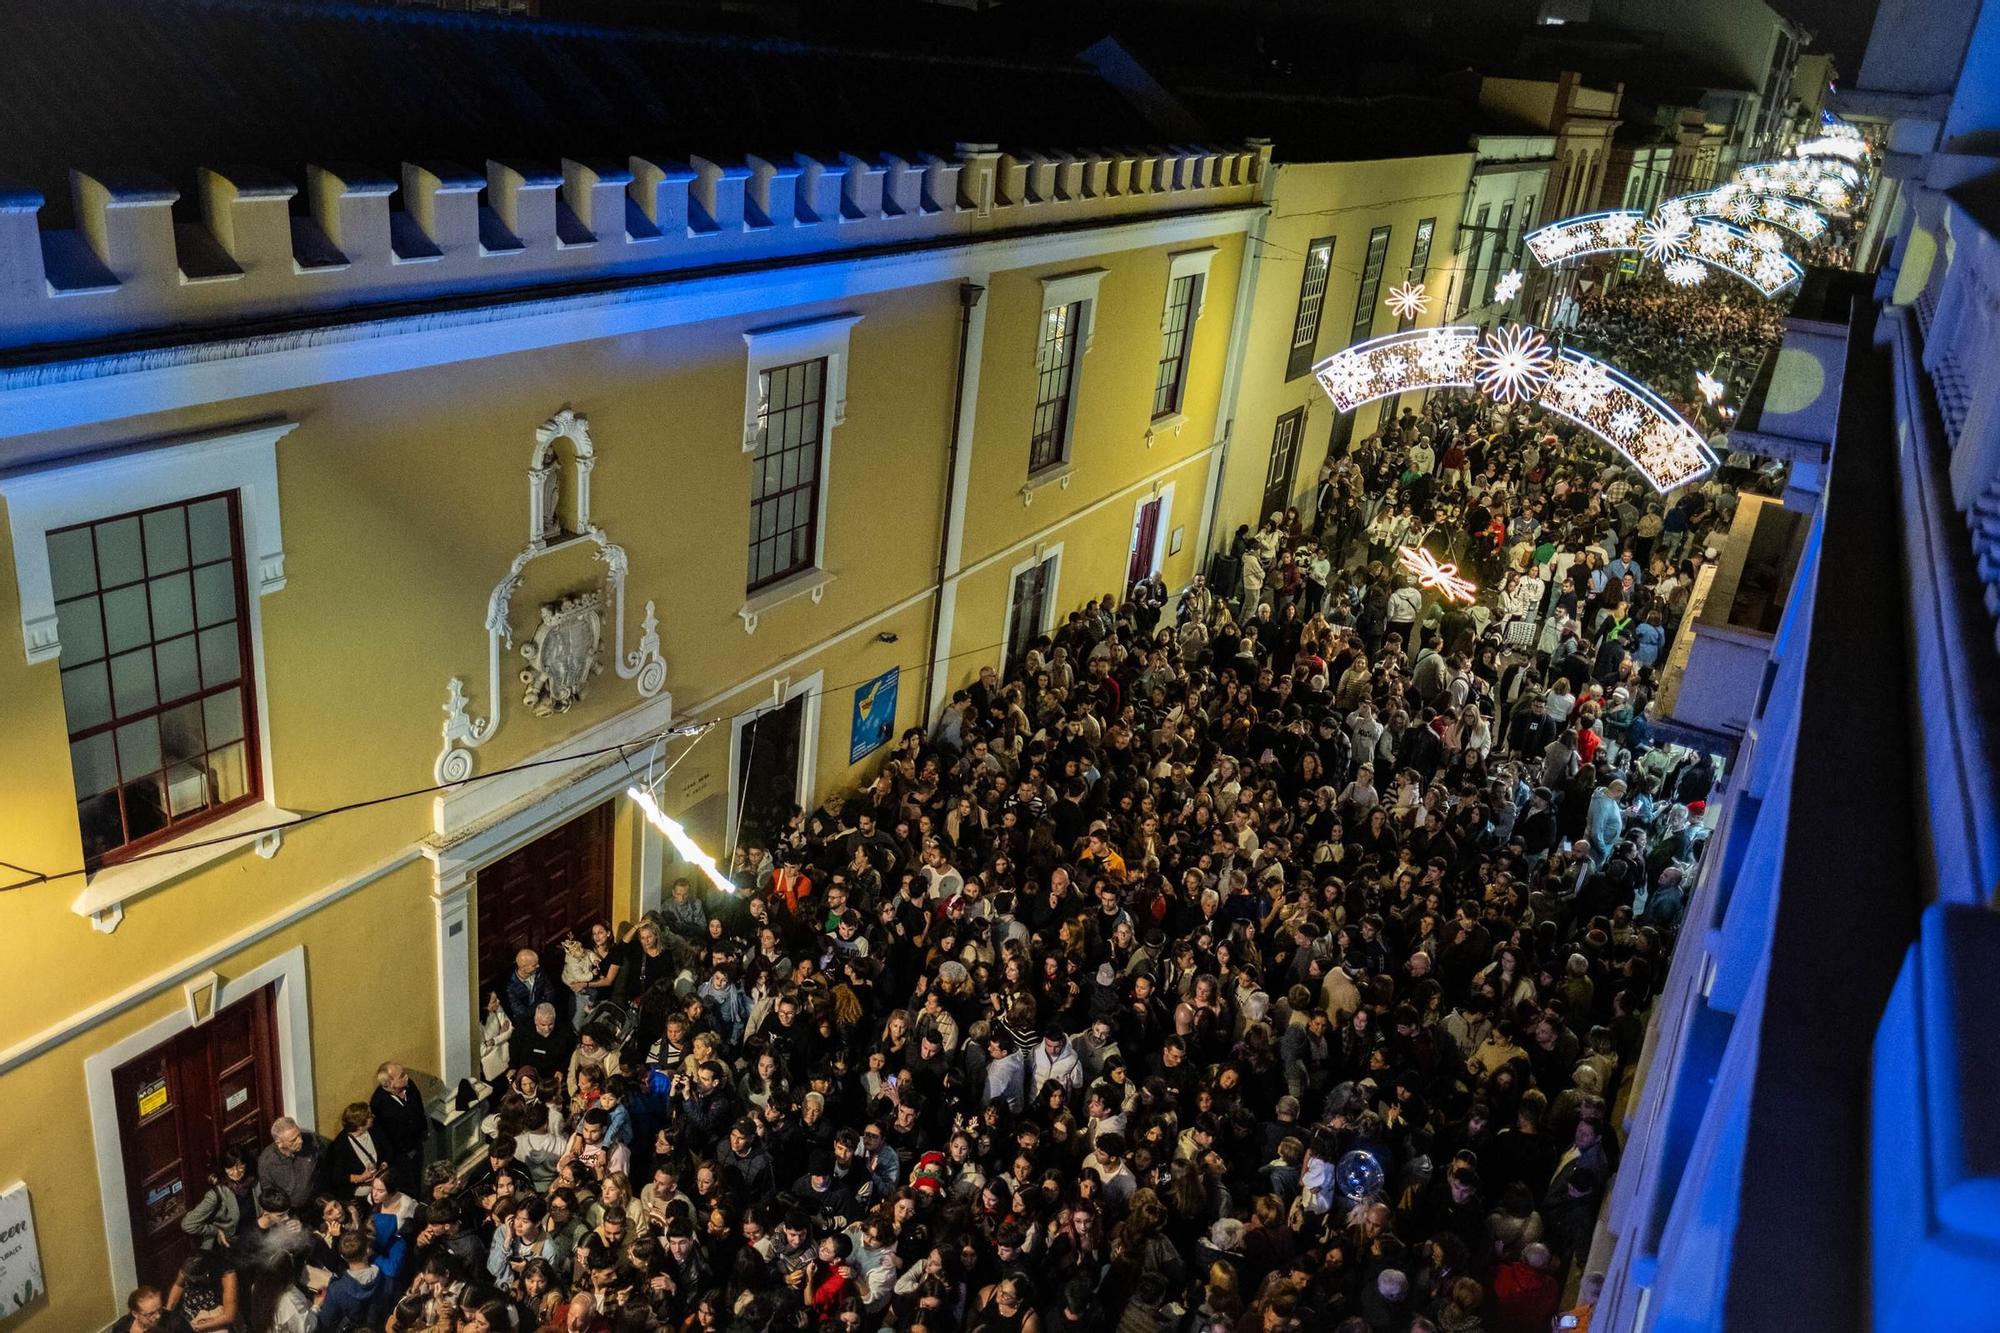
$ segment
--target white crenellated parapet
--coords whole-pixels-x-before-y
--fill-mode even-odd
[[[401,164],[395,171],[337,161],[311,164],[300,182],[253,169],[206,169],[188,183],[197,221],[175,221],[183,190],[163,180],[72,172],[73,228],[42,228],[43,198],[29,189],[0,189],[0,347],[210,325],[611,276],[633,276],[729,263],[799,259],[849,246],[877,246],[1256,202],[1271,157],[1269,144],[1002,152],[997,144],[965,142],[941,154],[680,160],[636,155],[621,160],[487,161],[477,167],[434,161]]]

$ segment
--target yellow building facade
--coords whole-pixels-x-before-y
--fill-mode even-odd
[[[1458,270],[1458,230],[1475,160],[1468,152],[1372,161],[1275,164],[1271,174],[1271,211],[1253,238],[1255,306],[1223,479],[1218,543],[1237,527],[1296,505],[1304,511],[1329,448],[1342,451],[1397,409],[1392,399],[1363,405],[1354,414],[1338,414],[1310,372],[1311,366],[1354,342],[1406,328],[1444,325],[1470,275]],[[1385,303],[1392,288],[1409,285],[1421,288],[1427,305],[1407,321]]]
[[[948,158],[585,166],[539,175],[494,163],[476,177],[409,165],[395,178],[313,168],[305,181],[206,172],[191,233],[168,190],[77,175],[74,229],[44,227],[24,194],[0,211],[0,535],[0,875],[1,974],[0,1181],[27,1184],[49,1291],[18,1318],[25,1330],[101,1328],[155,1259],[149,1238],[207,1185],[190,1167],[201,1139],[262,1141],[279,1113],[329,1134],[388,1058],[447,1088],[478,1071],[480,1001],[513,951],[594,919],[631,920],[683,869],[621,793],[668,768],[660,803],[716,853],[753,840],[774,803],[812,801],[871,777],[882,743],[1081,601],[1155,569],[1178,589],[1210,544],[1230,398],[1257,341],[1248,299],[1283,277],[1249,257],[1270,179],[1268,147],[1055,157],[963,144]],[[1344,260],[1367,242],[1360,219],[1340,222]]]

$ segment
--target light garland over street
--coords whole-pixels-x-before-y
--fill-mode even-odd
[[[1803,268],[1790,256],[1761,244],[1745,228],[1719,218],[1695,217],[1681,208],[1664,207],[1651,221],[1633,209],[1582,215],[1550,223],[1527,234],[1525,244],[1538,263],[1546,267],[1591,254],[1636,251],[1665,262],[1668,279],[1687,286],[1701,279],[1679,261],[1690,257],[1730,273],[1756,288],[1763,297],[1772,297],[1803,279]]]

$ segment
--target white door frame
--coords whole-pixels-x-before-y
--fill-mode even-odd
[[[796,777],[796,800],[803,808],[811,809],[818,799],[815,789],[824,675],[823,669],[800,679],[774,678],[772,698],[732,718],[728,765],[728,821],[724,843],[724,858],[734,857],[741,805],[741,747],[746,730],[755,719],[803,697],[800,727],[800,752]]]
[[[1166,554],[1168,537],[1172,517],[1175,482],[1160,482],[1156,491],[1140,495],[1135,503],[1130,533],[1136,535],[1140,515],[1146,506],[1158,500],[1160,509],[1147,570],[1148,576],[1161,571]],[[1128,536],[1127,573],[1130,569],[1131,542]]]
[[[1050,633],[1057,611],[1063,549],[1063,543],[1057,542],[1036,547],[1030,557],[1012,566],[1008,578],[999,662],[1003,670],[1012,650],[1012,630],[1016,602],[1015,592],[1020,576],[1046,562],[1054,561],[1044,599],[1042,622],[1037,628],[1036,634]]]
[[[83,1060],[88,1111],[92,1128],[112,1292],[120,1298],[138,1284],[114,1078],[115,1069],[198,1026],[189,1004]],[[296,946],[239,976],[221,978],[207,1014],[212,1015],[275,982],[273,1004],[282,1111],[308,1131],[315,1126],[309,1003],[304,946]]]

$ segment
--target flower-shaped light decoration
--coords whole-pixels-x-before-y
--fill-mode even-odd
[[[1545,399],[1559,400],[1564,410],[1575,416],[1587,416],[1601,406],[1613,394],[1614,386],[1604,365],[1593,360],[1585,361],[1562,360],[1558,364],[1553,382],[1544,392]]]
[[[1643,226],[1639,235],[1639,247],[1646,256],[1657,261],[1666,260],[1681,250],[1690,235],[1692,220],[1679,215],[1669,217],[1664,210]]]
[[[1620,440],[1628,440],[1638,432],[1645,422],[1645,417],[1637,408],[1628,404],[1612,413],[1606,424],[1610,434]]]
[[[1477,586],[1460,576],[1457,564],[1441,563],[1430,552],[1419,546],[1402,546],[1398,551],[1399,563],[1415,577],[1419,588],[1435,588],[1445,600],[1471,602],[1477,594]]]
[[[1468,343],[1462,338],[1434,331],[1421,341],[1416,350],[1416,361],[1419,371],[1431,380],[1438,381],[1463,378],[1462,370]]]
[[[1729,227],[1725,223],[1706,221],[1697,225],[1689,247],[1696,253],[1710,258],[1721,258],[1727,255],[1733,238]]]
[[[1415,320],[1428,309],[1429,295],[1421,283],[1408,282],[1391,288],[1385,303],[1400,319]]]
[[[1480,348],[1475,363],[1475,379],[1479,387],[1496,402],[1525,401],[1538,395],[1551,379],[1555,355],[1546,339],[1534,329],[1520,325],[1510,325],[1493,334]]]
[[[1376,380],[1383,384],[1399,383],[1407,379],[1411,372],[1411,363],[1407,355],[1398,349],[1381,353],[1375,358],[1373,370]]]
[[[1781,253],[1766,253],[1758,258],[1751,268],[1751,276],[1759,287],[1768,292],[1776,292],[1794,279],[1793,265],[1789,258]]]
[[[1754,217],[1756,212],[1755,196],[1738,193],[1733,195],[1720,207],[1721,214],[1729,219],[1740,222],[1746,221]]]
[[[1723,395],[1725,387],[1724,383],[1705,370],[1697,373],[1696,384],[1703,397],[1711,404],[1717,403]]]
[[[1782,234],[1774,227],[1766,223],[1758,222],[1749,229],[1752,244],[1765,253],[1782,251],[1784,243]]]
[[[1600,222],[1598,228],[1602,244],[1611,247],[1620,248],[1629,246],[1644,220],[1639,214],[1631,212],[1619,212],[1606,215]]]
[[[1524,279],[1520,269],[1511,269],[1496,280],[1494,287],[1494,296],[1497,301],[1510,302],[1518,295],[1523,285]]]
[[[1370,398],[1375,386],[1375,376],[1366,360],[1356,357],[1341,356],[1335,358],[1320,371],[1320,378],[1325,389],[1344,411]]]
[[[1691,287],[1703,281],[1706,276],[1706,267],[1698,260],[1686,255],[1682,255],[1669,261],[1664,267],[1663,274],[1668,282],[1679,287]]]

